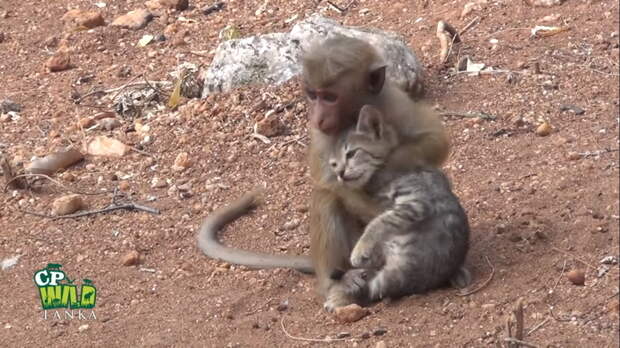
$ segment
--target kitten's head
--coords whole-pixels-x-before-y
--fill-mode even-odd
[[[360,188],[367,184],[375,172],[383,166],[387,160],[388,156],[397,144],[397,136],[395,130],[384,121],[384,117],[380,110],[370,105],[364,105],[360,112],[357,125],[346,132],[344,137],[331,156],[329,164],[340,182],[347,186],[354,188]]]

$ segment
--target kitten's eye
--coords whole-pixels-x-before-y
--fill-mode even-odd
[[[357,151],[358,150],[350,150],[352,151],[347,151],[345,155],[346,157],[346,159],[350,159],[354,156]]]

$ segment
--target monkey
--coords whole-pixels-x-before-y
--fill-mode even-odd
[[[340,35],[336,35],[320,43],[314,43],[303,57],[302,84],[309,106],[309,119],[310,145],[309,156],[310,174],[314,184],[310,207],[310,252],[319,286],[319,291],[325,298],[324,307],[328,312],[356,301],[351,297],[337,275],[351,268],[349,256],[366,223],[378,215],[381,211],[376,202],[364,193],[346,189],[335,180],[329,165],[329,155],[337,144],[341,134],[355,124],[362,106],[368,104],[377,108],[385,117],[385,121],[397,130],[400,143],[387,160],[386,168],[393,170],[407,170],[426,166],[440,167],[448,157],[450,146],[449,140],[438,115],[421,102],[415,102],[398,83],[386,79],[386,64],[382,61],[374,47],[362,40]]]
[[[378,203],[362,191],[345,188],[335,180],[328,164],[329,155],[336,145],[340,135],[356,123],[358,115],[363,105],[368,104],[378,108],[385,116],[385,121],[397,130],[400,143],[387,160],[386,169],[403,170],[425,166],[440,167],[448,157],[450,144],[438,115],[422,103],[414,101],[400,84],[386,79],[386,66],[374,47],[364,40],[341,35],[334,35],[323,40],[315,42],[301,56],[302,70],[300,84],[306,97],[309,112],[308,121],[310,140],[308,163],[313,187],[309,209],[310,256],[280,256],[256,253],[225,246],[217,240],[217,231],[255,206],[256,193],[245,195],[229,205],[215,211],[205,219],[198,233],[198,246],[206,256],[254,268],[285,267],[316,274],[319,292],[325,300],[324,307],[327,311],[356,302],[338,277],[351,268],[349,256],[365,225],[383,211]]]

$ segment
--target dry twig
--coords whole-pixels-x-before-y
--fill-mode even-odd
[[[485,259],[489,265],[491,269],[491,272],[488,278],[479,286],[473,289],[457,292],[457,296],[468,296],[477,292],[481,290],[488,285],[493,278],[494,277],[495,269],[494,267],[487,256],[485,256]]]
[[[327,338],[319,339],[311,338],[307,338],[296,336],[291,335],[286,329],[284,325],[284,317],[283,315],[280,322],[281,328],[285,335],[291,339],[310,342],[328,342],[343,341],[347,339],[345,338]]]
[[[559,276],[558,277],[555,284],[551,290],[552,291],[549,291],[550,294],[554,292],[554,291],[558,285],[564,273],[567,262],[568,261],[564,260],[563,266]]]
[[[578,261],[594,270],[598,269],[597,268],[589,263],[575,256],[570,254],[570,253],[558,248],[554,246],[551,246],[552,249],[557,251],[561,253]]]
[[[529,348],[538,348],[538,346],[524,341],[509,337],[508,338],[504,338],[504,342],[515,345],[512,347],[517,347],[520,345]]]
[[[107,193],[105,192],[84,192],[72,189],[64,185],[58,181],[45,174],[40,174],[31,173],[27,174],[22,174],[14,177],[13,180],[17,180],[17,179],[30,177],[39,178],[43,178],[48,180],[66,190],[73,193],[85,195],[99,195]],[[5,193],[7,189],[11,182],[8,182],[5,187],[4,189]]]
[[[455,111],[447,111],[440,114],[443,117],[452,117],[473,118],[480,118],[486,120],[495,120],[497,117],[494,115],[489,114],[482,112],[473,112],[471,113]]]
[[[132,203],[126,203],[124,204],[112,204],[105,208],[96,210],[84,211],[72,214],[62,215],[58,216],[54,216],[20,209],[20,211],[27,214],[50,219],[53,220],[82,217],[86,216],[109,212],[122,209],[127,210],[137,210],[146,212],[152,214],[158,214],[161,212],[157,209]]]

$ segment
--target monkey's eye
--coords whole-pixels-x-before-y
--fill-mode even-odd
[[[314,100],[317,98],[317,95],[315,91],[308,89],[306,91],[306,95],[307,95],[309,99]]]
[[[333,93],[324,93],[323,98],[326,102],[333,102],[337,101],[338,97],[338,95]]]
[[[337,162],[335,161],[330,161],[330,164],[332,168],[335,168],[337,166]]]
[[[354,156],[357,151],[357,149],[352,150],[348,151],[347,151],[345,155],[346,159],[350,159]]]

